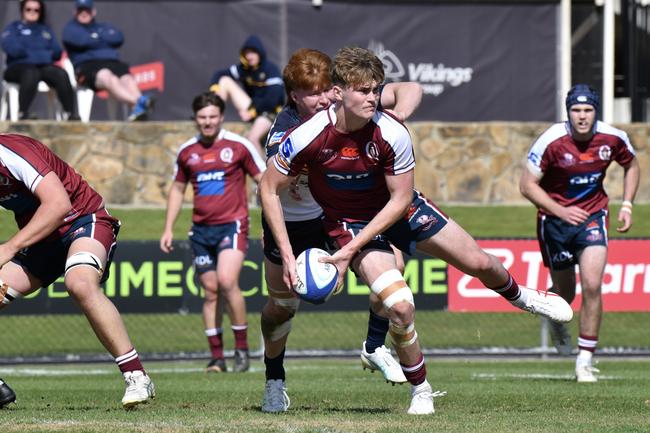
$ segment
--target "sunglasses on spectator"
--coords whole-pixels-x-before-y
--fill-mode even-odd
[[[30,8],[28,7],[23,10],[26,12],[37,12],[37,13],[41,11],[41,9],[39,8]]]

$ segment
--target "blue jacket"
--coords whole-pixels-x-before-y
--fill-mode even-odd
[[[27,24],[19,20],[9,24],[4,30],[1,37],[2,50],[6,53],[7,67],[11,66],[15,64],[22,64],[45,65],[51,64],[60,59],[62,50],[51,28],[45,24],[39,23],[33,23]]]
[[[219,80],[222,76],[229,76],[236,81],[240,82],[247,94],[251,97],[253,106],[259,115],[264,112],[275,113],[280,111],[284,103],[285,97],[284,85],[280,71],[278,67],[267,59],[266,51],[260,39],[257,36],[253,35],[248,37],[241,48],[240,53],[247,48],[255,50],[260,56],[260,63],[258,67],[253,68],[246,64],[244,57],[240,55],[240,63],[231,65],[229,68],[216,71],[212,76],[211,84],[217,84]]]
[[[106,23],[101,23],[94,20],[89,25],[83,25],[73,18],[64,27],[62,40],[65,47],[72,62],[75,67],[85,62],[93,60],[118,60],[118,53],[117,49],[123,44],[124,40],[123,33],[110,24]]]

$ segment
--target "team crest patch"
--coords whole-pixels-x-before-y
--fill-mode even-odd
[[[232,163],[233,159],[233,150],[229,147],[225,147],[227,148],[222,149],[220,153],[220,157],[223,162],[228,163]]]
[[[373,161],[378,161],[379,159],[379,151],[378,147],[376,143],[372,141],[371,141],[366,144],[365,148],[365,152],[368,158],[372,160]]]
[[[606,161],[610,160],[611,154],[611,149],[608,145],[604,145],[599,148],[598,154],[600,159]]]

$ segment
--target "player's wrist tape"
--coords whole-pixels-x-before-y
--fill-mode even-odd
[[[631,214],[633,205],[631,201],[627,200],[624,200],[622,203],[621,207],[621,211],[626,212]]]

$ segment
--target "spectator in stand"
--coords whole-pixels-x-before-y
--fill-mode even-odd
[[[4,30],[2,34],[2,48],[6,55],[6,69],[3,75],[6,81],[19,84],[19,119],[36,119],[29,109],[37,93],[39,81],[43,81],[56,90],[59,99],[65,113],[65,118],[69,120],[79,120],[74,111],[74,93],[68,77],[65,71],[53,63],[61,59],[62,50],[52,30],[46,23],[46,14],[45,5],[42,0],[20,0],[21,19],[12,22]]]
[[[273,63],[267,60],[266,51],[260,39],[254,35],[250,35],[245,41],[240,51],[240,63],[215,72],[212,77],[210,90],[217,94],[225,101],[230,100],[237,110],[242,121],[253,122],[246,138],[257,145],[261,146],[277,114],[283,107],[285,100],[285,93],[283,81],[279,68]]]
[[[132,121],[147,120],[154,102],[152,96],[141,94],[134,76],[129,73],[129,65],[119,60],[118,55],[118,48],[122,46],[124,39],[122,32],[109,23],[95,21],[96,11],[93,0],[75,0],[76,6],[75,17],[66,24],[63,31],[63,43],[74,66],[78,83],[94,90],[106,90],[119,101],[129,104],[131,111],[127,119]]]

